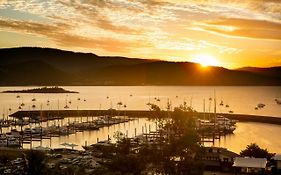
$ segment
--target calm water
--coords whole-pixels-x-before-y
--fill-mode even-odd
[[[98,109],[119,108],[116,104],[120,101],[128,107],[125,109],[148,109],[146,103],[150,102],[158,104],[164,110],[168,99],[171,99],[173,107],[177,106],[185,101],[198,111],[203,111],[203,99],[206,99],[206,109],[213,111],[214,105],[213,101],[209,101],[210,97],[214,98],[214,91],[216,91],[217,103],[219,104],[221,100],[230,106],[229,108],[217,105],[217,112],[227,112],[231,109],[235,113],[263,115],[270,116],[281,117],[281,105],[277,105],[274,99],[277,98],[281,99],[281,87],[213,87],[206,87],[166,86],[113,86],[66,86],[65,89],[81,92],[77,94],[12,94],[0,93],[0,111],[3,116],[17,111],[20,103],[25,103],[23,110],[33,109],[30,107],[35,103],[37,109],[63,109],[67,102],[69,109]],[[256,123],[239,123],[234,135],[226,137],[215,143],[216,145],[226,147],[233,151],[238,152],[251,142],[255,142],[266,148],[274,152],[281,152],[281,145],[279,141],[281,138],[277,133],[281,133],[281,127],[277,125],[272,125]],[[52,147],[63,147],[59,145],[65,142],[74,143],[78,145],[77,149],[81,149],[81,145],[84,145],[86,140],[90,144],[96,142],[96,138],[102,139],[106,139],[108,135],[112,136],[115,131],[120,130],[130,136],[134,133],[134,129],[138,127],[137,132],[141,133],[141,127],[145,125],[151,125],[151,130],[153,130],[153,122],[146,121],[144,118],[140,120],[114,126],[97,131],[83,132],[64,137],[52,138],[52,141],[45,140],[41,143],[35,143],[35,145],[41,144],[46,146],[51,144]],[[35,87],[0,87],[0,91],[9,90],[17,90],[33,88]],[[257,110],[254,109],[258,103],[263,103],[266,105],[263,109]],[[30,101],[32,98],[36,98],[35,102]],[[50,106],[47,105],[47,100],[50,100]],[[160,98],[159,102],[154,98]],[[16,98],[17,95],[20,95],[20,98]],[[77,100],[79,98],[82,100]]]
[[[281,130],[281,126],[279,125],[265,124],[261,123],[247,122],[239,122],[238,124],[237,122],[237,127],[233,135],[229,135],[221,138],[221,140],[216,140],[215,145],[216,146],[225,147],[232,151],[238,153],[243,149],[245,149],[248,144],[253,143],[257,143],[260,147],[265,148],[266,148],[270,151],[276,153],[281,153],[281,140],[280,142],[281,136],[280,137]]]
[[[274,99],[277,98],[281,98],[281,87],[227,87],[223,86],[217,87],[199,87],[193,86],[189,87],[183,86],[106,86],[68,86],[64,89],[81,92],[79,94],[15,94],[0,93],[0,112],[5,114],[17,111],[20,103],[25,103],[24,110],[31,109],[32,104],[36,104],[36,109],[63,109],[67,101],[71,101],[73,103],[67,105],[72,109],[100,109],[117,108],[117,103],[120,101],[127,105],[127,109],[148,109],[146,103],[150,101],[157,104],[164,109],[165,109],[168,97],[172,102],[173,107],[177,106],[185,101],[199,111],[203,111],[203,99],[206,98],[206,108],[213,110],[213,101],[209,102],[209,97],[214,97],[214,90],[216,91],[217,103],[219,104],[222,99],[224,104],[228,104],[231,108],[228,108],[217,105],[218,112],[227,112],[232,109],[236,113],[265,115],[281,117],[281,105],[277,105]],[[35,87],[0,87],[0,91],[9,90],[17,90],[33,88]],[[253,109],[258,103],[262,103],[266,104],[265,108],[258,110]],[[32,98],[36,98],[36,103],[31,101]],[[157,102],[154,98],[160,98],[160,102]],[[47,107],[47,100],[50,100],[50,105]],[[21,98],[16,98],[17,95],[21,95]],[[7,111],[11,107],[11,112]],[[85,98],[87,102],[83,102]],[[76,100],[81,97],[81,100]]]

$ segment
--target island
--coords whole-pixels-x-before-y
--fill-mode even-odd
[[[10,90],[4,91],[1,93],[78,93],[80,92],[66,90],[60,87],[56,86],[52,87],[48,87],[36,88],[32,89],[20,90]]]

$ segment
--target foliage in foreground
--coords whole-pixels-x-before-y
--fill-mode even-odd
[[[252,143],[249,145],[247,145],[246,149],[241,151],[240,154],[241,156],[248,157],[263,158],[267,158],[269,160],[276,154],[272,153],[269,153],[267,149],[260,148],[256,143]]]
[[[160,132],[160,138],[155,142],[142,145],[137,145],[138,149],[138,152],[132,151],[133,146],[130,139],[124,138],[119,142],[116,154],[107,165],[108,172],[114,172],[117,174],[144,174],[148,173],[152,174],[181,175],[187,174],[192,175],[202,175],[204,169],[203,164],[199,161],[199,157],[203,154],[202,148],[199,142],[199,137],[197,133],[194,129],[194,120],[192,116],[186,116],[185,108],[176,108],[172,115],[172,121],[165,121],[164,126],[163,123],[162,118],[158,118],[157,120],[161,127],[163,133]],[[153,110],[158,111],[157,106]]]

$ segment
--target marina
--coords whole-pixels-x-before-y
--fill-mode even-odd
[[[79,132],[88,131],[99,130],[100,128],[107,127],[118,124],[127,122],[133,120],[122,116],[122,118],[105,116],[106,117],[92,118],[89,121],[89,117],[86,121],[81,120],[80,122],[78,119],[74,118],[74,121],[68,120],[67,124],[63,124],[62,118],[56,119],[57,121],[49,125],[49,119],[45,122],[33,120],[32,123],[27,121],[25,126],[22,121],[21,124],[10,124],[10,128],[6,127],[4,133],[2,130],[2,125],[1,127],[0,142],[0,146],[5,147],[12,147],[23,148],[25,144],[29,144],[32,149],[32,142],[42,142],[42,140],[49,140],[53,137],[57,137],[66,136]]]
[[[6,93],[0,95],[0,99],[6,99],[7,103],[1,100],[3,115],[1,121],[1,133],[9,133],[16,130],[19,135],[24,135],[20,142],[20,147],[29,149],[41,146],[55,148],[64,148],[62,144],[67,143],[78,145],[75,149],[83,150],[82,146],[96,143],[102,140],[113,139],[114,132],[119,131],[130,137],[140,134],[144,134],[149,131],[157,131],[157,126],[155,120],[155,116],[160,116],[165,118],[169,118],[173,107],[183,104],[197,110],[194,116],[201,120],[201,126],[208,128],[207,125],[213,126],[214,101],[213,92],[200,86],[198,91],[194,88],[176,87],[64,87],[68,90],[81,92],[78,94],[12,94]],[[262,113],[269,110],[278,112],[280,108],[275,99],[278,95],[279,90],[271,96],[270,104],[267,99],[263,100],[264,107],[256,111],[253,107],[261,102],[249,102],[254,106],[249,108],[252,112],[244,113],[239,114],[236,99],[229,100],[230,97],[224,96],[230,94],[228,88],[216,87],[217,97],[217,116],[224,116],[215,121],[221,125],[220,130],[210,134],[202,133],[202,141],[206,145],[222,146],[234,151],[239,152],[241,148],[235,147],[224,142],[234,142],[229,138],[234,138],[240,140],[248,136],[244,134],[237,134],[241,126],[248,123],[255,125],[259,123],[262,125],[273,124],[277,126],[281,123],[280,116],[269,113]],[[101,118],[112,117],[118,120],[124,120],[124,122],[118,123],[111,125],[101,125],[97,126]],[[153,103],[161,108],[161,113],[149,109],[149,103]],[[229,126],[225,126],[226,120],[230,120],[237,121],[236,127]],[[270,149],[279,150],[279,143],[275,143]],[[205,109],[202,110],[202,103],[204,96],[206,100]],[[2,145],[7,145],[7,136],[3,137]],[[30,89],[30,87],[20,87],[16,89]],[[2,90],[15,89],[10,87],[2,88]],[[247,87],[235,87],[238,88],[244,91]],[[221,131],[231,131],[226,135]],[[265,137],[259,141],[264,145],[263,140],[267,138]],[[239,110],[243,111],[245,109],[241,106]],[[168,101],[171,105],[167,110]],[[245,107],[245,103],[241,101],[240,103]],[[275,87],[268,87],[272,91]],[[177,90],[177,94],[172,92],[173,90]],[[116,94],[111,90],[116,89]],[[188,111],[185,115],[191,115]],[[243,146],[247,144],[245,139]],[[260,86],[259,90],[265,88]],[[107,92],[102,91],[107,88]],[[17,106],[22,107],[19,110]],[[235,113],[229,113],[230,110]],[[15,140],[11,139],[10,143]],[[196,95],[200,92],[200,96]],[[265,127],[264,134],[267,129]]]
[[[76,0],[72,1],[53,0],[11,1],[0,1],[0,129],[0,175],[179,175],[281,175],[281,51],[281,18],[280,14],[281,0],[255,1],[204,0],[200,1],[152,0],[134,1],[130,0],[108,1],[101,0],[91,1]]]

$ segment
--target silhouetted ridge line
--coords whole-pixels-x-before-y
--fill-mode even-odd
[[[281,67],[271,68],[243,68],[235,70],[231,70],[221,67],[209,67],[203,70],[198,64],[187,62],[173,62],[157,60],[152,60],[109,56],[111,57],[100,56],[90,53],[80,53],[49,48],[22,47],[20,48],[12,48],[0,49],[0,85],[4,86],[15,85],[44,85],[48,86],[65,85],[281,85],[281,78],[279,72]]]

